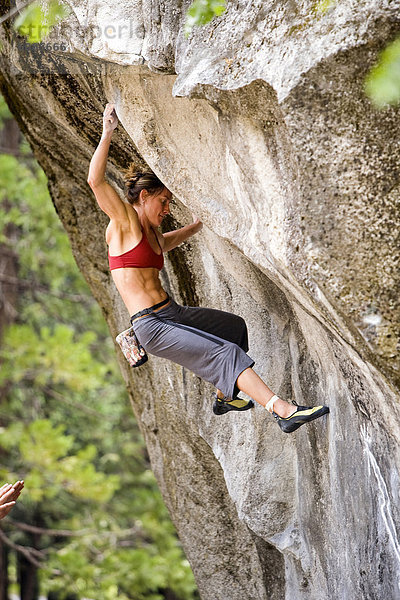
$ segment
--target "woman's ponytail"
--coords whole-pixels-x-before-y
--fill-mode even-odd
[[[131,163],[128,168],[124,171],[125,193],[128,202],[133,205],[138,204],[140,192],[144,189],[151,194],[159,193],[163,190],[165,186],[153,172],[148,168],[144,170],[135,163]]]

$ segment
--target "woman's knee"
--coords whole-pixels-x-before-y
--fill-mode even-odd
[[[242,349],[246,352],[249,350],[248,339],[248,332],[247,325],[244,319],[243,318],[238,316],[237,319],[238,317],[237,325],[241,332],[241,339],[239,344]]]

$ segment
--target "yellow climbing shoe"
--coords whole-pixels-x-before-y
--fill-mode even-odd
[[[214,414],[219,415],[225,414],[230,411],[244,411],[253,408],[254,404],[253,400],[246,400],[238,397],[234,399],[230,399],[226,397],[219,399],[215,393],[215,401],[213,405],[213,410]]]
[[[290,416],[286,418],[282,418],[274,412],[272,413],[282,431],[286,433],[290,433],[298,429],[302,425],[329,413],[329,407],[325,406],[309,407],[300,406],[294,401],[291,402],[297,407],[295,412]]]

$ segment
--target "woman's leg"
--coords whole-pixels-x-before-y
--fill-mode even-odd
[[[275,415],[281,429],[288,434],[302,425],[329,412],[329,407],[295,407],[275,396],[271,391],[252,369],[254,362],[238,345],[200,330],[180,324],[175,306],[172,305],[155,313],[134,321],[135,332],[140,342],[149,353],[168,359],[190,370],[224,392],[226,396],[231,397],[237,388],[242,390]],[[215,414],[222,414],[227,411],[219,411]],[[227,405],[241,400],[233,400]]]
[[[268,402],[275,395],[270,389],[255,372],[250,366],[242,372],[239,376],[236,383],[237,387],[265,408]],[[281,399],[277,398],[273,404],[273,411],[281,417],[286,418],[295,412],[296,412],[296,407],[292,404]]]
[[[202,331],[210,333],[220,338],[236,344],[246,352],[249,351],[247,326],[245,320],[241,317],[233,313],[204,307],[190,307],[177,305],[180,323],[188,325]]]
[[[308,407],[300,406],[294,406],[276,396],[272,392],[250,366],[242,372],[237,379],[236,385],[243,391],[271,412],[273,412],[278,424],[283,432],[290,433],[296,430],[302,425],[322,416],[330,412],[327,406]]]
[[[237,345],[214,335],[181,323],[179,319],[179,308],[172,305],[157,312],[134,321],[135,332],[139,341],[147,352],[170,360],[190,370],[222,391],[225,396],[231,397],[234,392],[235,383],[240,373],[254,365],[254,361]]]
[[[248,342],[248,333],[246,323],[244,319],[236,314],[225,311],[203,307],[193,307],[177,305],[176,307],[179,315],[179,322],[209,333],[228,341],[236,344],[247,353],[249,349]],[[218,398],[222,400],[226,397],[221,390],[217,388],[216,394]],[[233,395],[236,398],[238,390],[236,389]]]

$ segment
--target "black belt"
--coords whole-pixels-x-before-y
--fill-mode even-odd
[[[150,314],[155,310],[162,307],[163,306],[170,302],[170,298],[168,295],[167,298],[163,301],[143,310],[136,313],[132,316],[131,315],[130,321],[132,325],[133,321],[140,317],[145,315]]]

